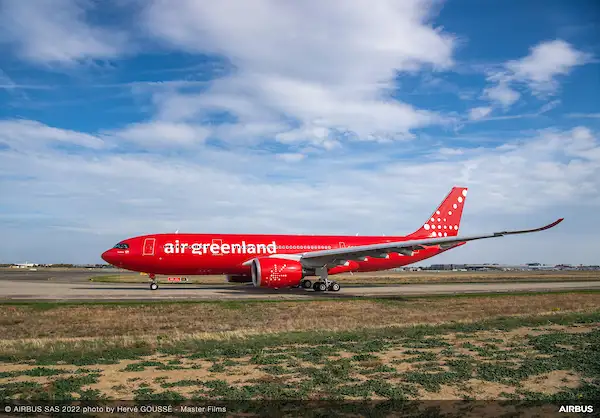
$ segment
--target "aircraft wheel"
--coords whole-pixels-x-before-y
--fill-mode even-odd
[[[157,290],[158,288],[158,284],[153,282],[153,283],[150,284],[150,289],[153,290]]]
[[[315,282],[312,286],[313,290],[316,291],[320,291],[319,282]]]
[[[323,282],[317,282],[316,284],[318,292],[319,291],[326,291],[327,289],[327,287],[325,283]]]
[[[303,287],[305,289],[310,289],[313,285],[311,281],[309,280],[304,280],[303,282],[302,280],[301,287]]]
[[[331,284],[330,289],[332,291],[336,292],[340,290],[341,286],[336,282],[335,282]]]

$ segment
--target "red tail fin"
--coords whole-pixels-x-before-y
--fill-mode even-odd
[[[457,236],[464,205],[467,193],[467,188],[463,187],[453,187],[451,191],[433,213],[417,231],[409,235],[412,238],[445,237],[448,236]]]

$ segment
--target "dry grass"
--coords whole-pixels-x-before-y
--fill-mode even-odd
[[[188,334],[253,334],[269,332],[320,330],[337,331],[398,325],[433,324],[451,321],[474,321],[498,316],[543,314],[561,312],[590,312],[600,307],[600,293],[557,293],[551,294],[479,296],[456,298],[414,298],[403,300],[355,300],[280,302],[245,302],[126,304],[122,305],[96,304],[63,305],[59,304],[41,305],[0,305],[0,333],[3,337],[2,345],[10,344],[10,340],[103,337],[125,337]]]

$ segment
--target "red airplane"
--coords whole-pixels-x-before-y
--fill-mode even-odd
[[[546,230],[559,224],[563,218],[541,228],[500,232],[468,236],[458,236],[460,222],[468,188],[454,187],[435,211],[415,232],[406,236],[360,236],[285,235],[195,234],[177,233],[145,235],[124,240],[102,254],[103,259],[114,266],[134,271],[148,273],[151,280],[150,289],[157,290],[156,274],[175,275],[204,275],[225,274],[228,282],[251,283],[257,287],[277,288],[292,287],[312,288],[316,291],[340,291],[340,285],[327,277],[338,273],[377,271],[400,267],[427,259],[470,241]],[[314,283],[306,277],[318,276]]]

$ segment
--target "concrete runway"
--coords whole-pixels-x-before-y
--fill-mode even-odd
[[[554,291],[600,289],[600,281],[588,281],[544,282],[427,284],[392,285],[384,286],[343,286],[340,292],[317,292],[301,289],[269,289],[255,288],[250,285],[205,285],[183,284],[165,284],[155,291],[151,291],[146,283],[132,284],[98,283],[90,282],[88,278],[99,275],[106,275],[107,271],[64,271],[58,272],[38,271],[34,272],[14,270],[10,272],[4,271],[0,272],[0,301],[33,300],[89,301],[106,300],[208,300],[235,299],[289,299],[322,298],[375,297],[397,297],[419,295],[430,295],[484,293]]]
[[[102,276],[118,274],[128,276],[139,277],[139,274],[112,269],[95,269],[89,270],[80,268],[76,269],[40,269],[33,271],[26,269],[0,268],[0,282],[5,281],[33,281],[37,282],[42,281],[47,281],[68,283],[79,282],[88,282],[90,278]]]

